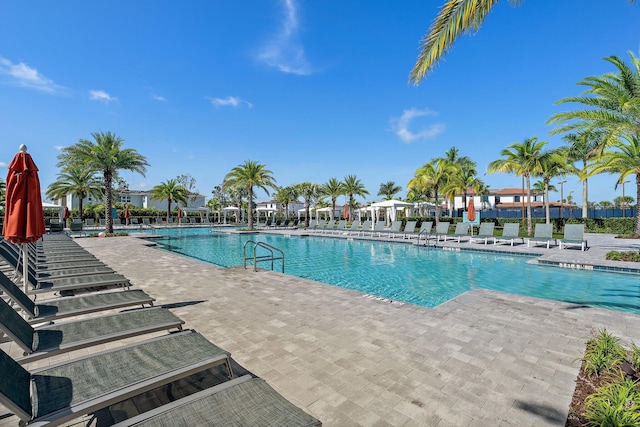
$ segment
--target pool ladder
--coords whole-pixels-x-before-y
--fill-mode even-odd
[[[281,260],[282,266],[282,273],[284,273],[285,261],[283,251],[273,246],[263,242],[257,242],[250,240],[243,245],[243,258],[244,260],[243,265],[246,270],[247,266],[247,260],[253,259],[254,271],[257,271],[257,262],[271,262],[271,269],[273,272],[274,266],[274,261]],[[257,256],[257,250],[259,247],[267,250],[270,254]],[[247,256],[247,247],[253,244],[253,255]],[[280,256],[275,256],[277,252]]]
[[[428,249],[429,247],[429,240],[432,236],[432,233],[430,232],[426,232],[426,230],[419,232],[417,237],[417,241],[416,245],[420,246],[420,240],[423,235],[424,235],[425,239],[425,245]],[[436,247],[437,246],[435,242],[434,243],[434,247]]]

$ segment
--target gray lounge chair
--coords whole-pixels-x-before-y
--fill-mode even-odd
[[[393,238],[398,235],[402,234],[400,230],[402,226],[402,221],[401,221],[395,220],[397,221],[393,221],[390,227],[387,231],[388,235],[386,236],[389,238]]]
[[[360,220],[354,220],[349,228],[345,227],[345,233],[343,233],[349,235],[353,232],[354,232],[358,233],[360,229]]]
[[[519,229],[520,225],[517,223],[505,223],[503,229],[502,235],[494,237],[494,245],[500,242],[509,242],[512,247],[516,239],[521,240],[523,244],[525,239],[519,236]]]
[[[370,230],[369,231],[371,235],[372,236],[376,235],[381,238],[382,233],[386,232],[385,222],[380,220],[375,223],[374,227]]]
[[[130,285],[129,281],[125,276],[115,273],[101,273],[82,276],[69,277],[56,279],[54,278],[35,282],[31,280],[28,281],[32,288],[28,290],[28,294],[36,294],[48,292],[71,291],[81,289],[105,287],[120,287],[128,289]]]
[[[344,232],[346,229],[346,220],[339,220],[335,227],[326,230],[327,232],[331,232],[331,234],[335,234],[334,233],[338,234]]]
[[[432,237],[432,233],[431,233],[433,226],[433,221],[423,221],[421,224],[420,228],[415,234],[418,240],[416,244],[420,244],[420,240],[424,235],[425,241],[425,246],[428,242],[428,239]]]
[[[484,241],[484,244],[487,245],[489,240],[494,239],[494,230],[495,224],[491,222],[484,222],[480,224],[480,228],[478,234],[470,237],[470,242],[480,241]]]
[[[403,235],[403,239],[407,238],[407,237],[411,238],[415,233],[415,229],[417,222],[418,221],[407,221],[404,228],[402,233]]]
[[[34,328],[25,320],[6,302],[0,298],[0,329],[23,350],[25,356],[15,361],[23,364],[60,354],[134,336],[165,330],[177,329],[182,330],[183,321],[168,310],[160,307],[127,311],[114,314],[52,324]]]
[[[284,426],[296,426],[305,427],[322,426],[321,422],[294,405],[278,393],[262,379],[245,375],[193,394],[151,410],[114,425],[114,427],[148,426],[159,427],[210,425],[277,427]]]
[[[433,234],[435,237],[437,242],[441,239],[439,238],[446,235],[450,233],[449,232],[450,222],[439,222],[436,226],[436,230]]]
[[[101,292],[78,296],[48,299],[35,302],[22,292],[17,285],[0,272],[0,290],[9,297],[9,301],[19,306],[30,322],[40,322],[107,310],[117,309],[139,305],[141,306],[148,305],[152,306],[155,300],[140,289],[115,292]]]
[[[36,425],[59,425],[169,383],[220,365],[225,365],[230,377],[233,378],[228,353],[208,341],[198,333],[188,331],[180,333],[171,334],[79,358],[66,362],[29,371],[0,350],[0,403],[20,418],[22,423]]]
[[[553,224],[535,224],[534,236],[527,239],[527,247],[531,247],[530,246],[532,242],[536,245],[541,244],[546,244],[548,250],[552,241],[555,245],[557,240],[552,237],[553,229]]]
[[[75,220],[75,219],[71,221],[70,226],[70,232],[73,234],[77,234],[81,235],[85,234],[83,230],[83,224],[81,220]]]
[[[370,220],[365,220],[358,228],[354,228],[353,225],[349,231],[349,235],[354,234],[358,236],[362,234],[367,231],[371,230],[373,222]]]
[[[445,242],[449,239],[453,240],[457,240],[458,243],[460,243],[462,238],[468,238],[469,234],[470,224],[468,223],[459,222],[456,225],[454,232],[451,234],[442,234],[438,237],[442,237]]]
[[[587,240],[584,239],[584,224],[565,224],[563,239],[559,239],[559,248],[563,250],[563,244],[565,247],[570,246],[580,246],[582,252],[587,248]]]

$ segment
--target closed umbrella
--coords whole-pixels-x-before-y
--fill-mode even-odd
[[[474,204],[474,198],[472,197],[469,201],[468,205],[467,214],[467,220],[471,222],[474,222],[476,218],[476,212]],[[471,226],[471,233],[473,236],[473,223]]]
[[[65,206],[63,212],[63,217],[65,220],[69,218],[70,217],[70,213],[68,208],[69,207]]]
[[[345,204],[344,207],[343,216],[345,220],[349,219],[349,206]]]
[[[6,199],[5,216],[3,226],[4,238],[10,242],[17,244],[22,244],[23,254],[23,281],[25,292],[28,293],[28,269],[27,244],[36,241],[46,232],[43,211],[38,169],[32,158],[26,151],[26,146],[21,145],[20,150],[9,165],[6,183]]]
[[[126,205],[125,208],[124,215],[125,221],[125,225],[129,225],[130,212],[129,211],[128,205]]]

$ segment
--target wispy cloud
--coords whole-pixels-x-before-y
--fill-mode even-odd
[[[55,148],[55,149],[59,151],[62,151],[63,148],[65,148],[65,146],[57,145],[53,147]]]
[[[118,99],[109,95],[109,94],[102,90],[91,90],[90,89],[89,94],[91,100],[95,100],[103,102],[107,104],[110,102],[115,101]]]
[[[160,102],[165,102],[168,100],[164,97],[159,95],[152,94],[152,99],[153,99]]]
[[[217,107],[223,107],[230,106],[236,108],[244,105],[249,108],[253,108],[253,104],[249,102],[237,97],[230,96],[226,98],[208,98],[212,104]]]
[[[429,116],[437,116],[438,113],[427,109],[422,109],[412,108],[404,111],[400,118],[393,118],[391,121],[392,129],[401,140],[406,143],[409,144],[418,140],[424,140],[431,139],[444,132],[445,126],[440,123],[431,124],[431,125],[416,132],[411,131],[409,128],[413,120],[420,117]]]
[[[305,56],[304,48],[298,38],[299,29],[298,22],[298,5],[296,0],[281,0],[284,11],[280,30],[267,42],[258,56],[258,58],[269,66],[277,69],[285,73],[301,75],[306,75],[311,74],[311,68]]]
[[[4,167],[3,168],[8,166],[8,164],[4,162],[0,162],[0,167]]]
[[[37,90],[43,92],[53,94],[64,90],[64,87],[58,85],[38,72],[37,69],[33,68],[22,62],[15,64],[11,61],[0,56],[0,74],[2,74],[10,76],[12,84],[19,86]]]

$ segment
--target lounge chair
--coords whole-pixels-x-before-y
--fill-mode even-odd
[[[358,236],[363,233],[367,231],[370,231],[373,223],[371,220],[365,220],[358,228],[354,228],[353,224],[350,230],[349,228],[349,235],[354,234]]]
[[[559,248],[563,250],[563,244],[565,247],[570,246],[580,246],[582,252],[587,248],[587,240],[584,239],[584,224],[565,224],[563,239],[559,239]]]
[[[500,242],[509,242],[512,247],[516,239],[520,239],[524,244],[524,238],[519,236],[519,229],[520,225],[517,223],[504,223],[503,231],[501,236],[496,236],[494,239],[494,245]]]
[[[111,315],[95,316],[84,319],[51,324],[34,328],[25,320],[6,302],[0,298],[0,329],[24,351],[24,357],[15,360],[22,364],[68,352],[126,338],[164,330],[182,330],[183,321],[167,309],[159,307],[127,311]]]
[[[0,350],[0,403],[20,418],[22,424],[45,425],[59,425],[169,383],[223,364],[233,378],[228,353],[208,341],[198,333],[187,331],[181,333],[171,334],[75,359],[71,361],[28,371],[5,353]]]
[[[450,238],[453,240],[457,240],[458,243],[460,243],[462,238],[469,237],[469,233],[470,225],[469,223],[461,222],[457,223],[453,234],[443,234],[437,237],[442,237],[445,242]]]
[[[22,292],[16,284],[0,272],[0,290],[8,296],[10,302],[14,303],[22,309],[29,322],[36,321],[40,322],[107,310],[117,309],[139,305],[141,306],[148,305],[152,306],[155,300],[140,289],[115,292],[101,292],[78,296],[48,299],[35,302]]]
[[[432,236],[433,221],[423,221],[419,230],[415,234],[418,240],[417,241],[418,246],[420,244],[420,240],[424,235],[425,241],[425,245],[427,245],[428,241]],[[447,224],[447,228],[448,230],[448,226]]]
[[[376,236],[381,237],[382,233],[386,231],[385,222],[380,220],[375,223],[375,224],[372,229],[369,229],[368,232],[369,232],[371,236],[378,235]]]
[[[169,427],[180,426],[211,425],[240,426],[260,426],[265,427],[296,426],[305,427],[322,426],[321,422],[294,405],[273,389],[262,378],[253,378],[249,375],[245,375],[198,392],[143,413],[114,425],[114,427],[147,426]]]
[[[418,221],[407,221],[404,228],[402,232],[403,236],[402,235],[403,239],[407,238],[407,237],[411,238],[415,233],[415,229],[417,222]]]
[[[85,234],[83,231],[83,224],[81,220],[72,220],[70,224],[70,232],[73,234],[77,234],[81,235]]]
[[[349,235],[353,232],[354,232],[358,233],[360,229],[360,224],[361,226],[360,220],[354,220],[349,228],[345,227],[345,233],[343,233]]]
[[[387,237],[389,238],[393,238],[397,235],[401,235],[402,234],[400,230],[402,226],[402,221],[395,220],[397,221],[393,221],[390,227],[387,231],[388,233]]]
[[[337,220],[333,219],[331,219],[322,227],[317,230],[321,233],[323,233],[328,232],[335,228],[336,224],[337,224]]]
[[[436,237],[436,242],[439,242],[440,238],[441,237],[445,235],[449,234],[449,232],[450,222],[439,222],[436,226],[436,231],[432,234]]]
[[[553,224],[535,224],[534,236],[527,239],[527,247],[531,247],[530,246],[532,242],[536,245],[541,244],[546,244],[548,250],[552,241],[555,245],[557,240],[552,237],[553,229]]]
[[[339,234],[346,231],[346,220],[339,220],[335,228],[329,229],[326,231],[333,233],[331,234],[337,233],[335,234]]]
[[[148,218],[142,218],[142,224],[148,226],[150,226],[150,219]]]
[[[95,222],[95,220],[91,218],[87,218],[89,219],[85,219],[85,227],[90,228],[94,228],[96,227]]]
[[[64,224],[60,222],[60,221],[56,219],[52,219],[50,222],[50,232],[52,233],[56,232],[60,232],[64,231]]]
[[[48,292],[73,291],[73,290],[104,287],[120,287],[128,289],[130,285],[129,280],[122,275],[115,273],[102,273],[89,275],[59,278],[52,278],[35,282],[31,280],[28,281],[32,288],[28,290],[28,294],[36,294]]]
[[[491,222],[484,222],[480,224],[480,228],[478,234],[470,237],[470,242],[472,243],[476,241],[484,241],[484,244],[487,245],[489,240],[494,238],[494,232],[495,224]]]

